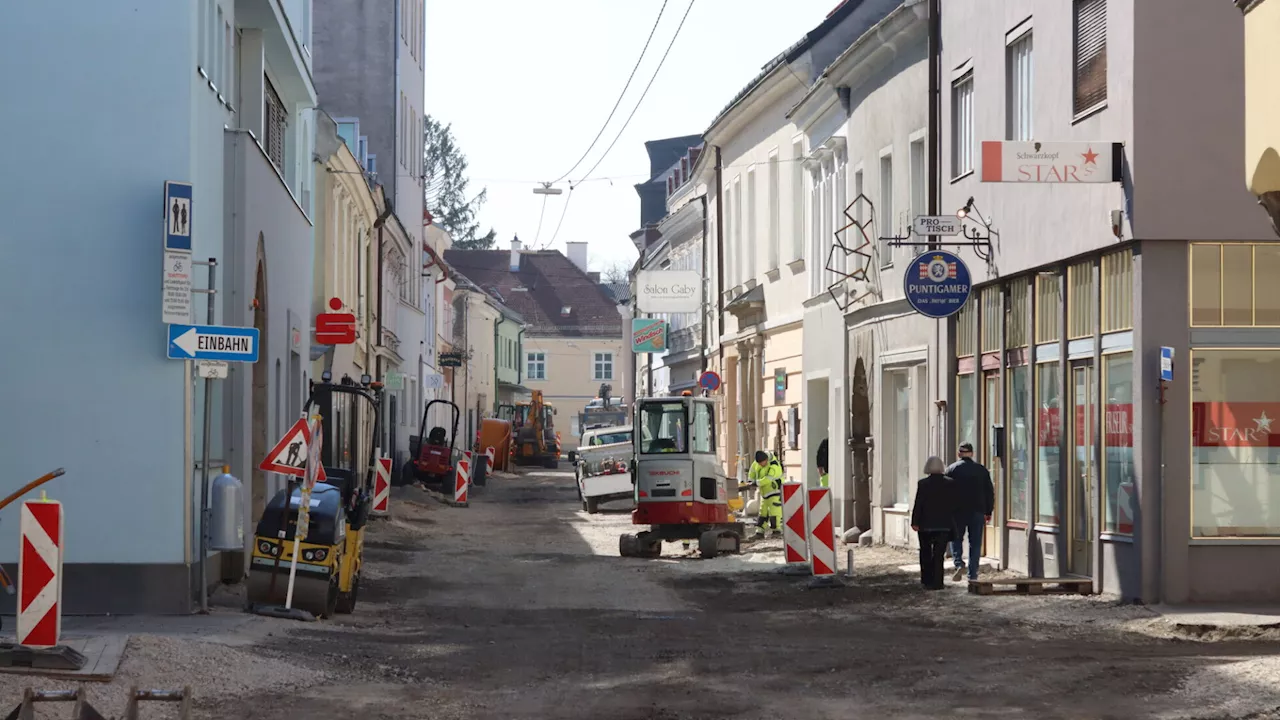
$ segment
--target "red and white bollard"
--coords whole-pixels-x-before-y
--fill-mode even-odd
[[[496,449],[492,446],[487,446],[485,450],[485,454],[488,460],[487,470],[491,473],[495,470],[496,454]]]
[[[470,482],[470,464],[469,459],[460,459],[457,464],[455,475],[455,482],[454,505],[465,507],[470,503],[468,499]]]
[[[806,566],[808,559],[807,536],[804,487],[803,482],[786,482],[782,484],[783,514],[783,530],[785,561],[789,568],[800,568]]]
[[[471,484],[470,473],[470,468],[472,467],[473,459],[472,451],[465,451],[464,454],[468,469],[467,482],[468,486]]]
[[[836,557],[834,545],[834,531],[832,517],[832,504],[830,488],[807,489],[807,507],[809,539],[808,545],[811,575],[815,578],[834,579],[836,571]]]
[[[18,595],[17,635],[19,644],[33,648],[51,648],[59,645],[61,626],[61,609],[62,571],[64,540],[64,517],[62,504],[44,497],[42,492],[42,500],[23,502],[20,523],[20,552],[17,587]]]
[[[391,457],[378,457],[376,465],[373,504],[371,510],[372,515],[384,516],[389,513],[390,480],[392,465]]]

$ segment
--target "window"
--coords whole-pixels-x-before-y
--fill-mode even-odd
[[[753,250],[745,244],[744,231],[744,211],[742,189],[742,184],[740,178],[735,178],[733,190],[734,198],[733,206],[735,211],[734,220],[734,244],[737,255],[738,277],[738,284],[742,284],[750,280],[751,276],[747,274],[748,263],[747,259]]]
[[[826,286],[832,286],[838,278],[834,271],[846,272],[848,259],[845,253],[833,253],[836,230],[847,223],[844,212],[848,204],[847,195],[847,158],[844,150],[838,150],[835,155],[833,176],[831,180],[833,201],[829,215],[831,224],[827,231],[823,262],[824,266],[830,258],[833,270],[826,273]]]
[[[972,70],[952,84],[952,176],[957,178],[974,170],[974,145],[973,100],[974,87]]]
[[[890,502],[897,505],[910,505],[912,480],[918,477],[920,472],[919,461],[911,454],[911,389],[910,374],[907,370],[885,372],[884,377],[886,396],[891,399],[885,404],[890,413],[885,419],[884,427],[889,428],[891,433],[890,447],[891,459],[887,466],[893,471],[892,494]]]
[[[725,249],[726,253],[725,261],[726,277],[726,283],[730,287],[740,284],[737,278],[737,256],[742,252],[735,242],[737,225],[734,213],[736,208],[733,197],[733,187],[732,183],[725,189],[724,196],[725,207],[724,218],[724,237],[727,241]]]
[[[974,378],[973,374],[965,374],[957,376],[956,399],[956,420],[955,425],[957,436],[955,446],[967,442],[976,444],[980,442],[978,435],[977,410],[975,395]]]
[[[1274,244],[1210,243],[1196,243],[1191,246],[1190,264],[1192,303],[1192,326],[1261,327],[1280,326],[1280,284],[1267,281],[1280,273],[1280,247]]]
[[[1010,420],[1007,431],[1007,457],[1005,461],[1009,471],[1008,516],[1010,520],[1029,521],[1028,493],[1031,475],[1030,436],[1030,366],[1023,365],[1007,369],[1009,385],[1008,394]]]
[[[235,55],[232,26],[227,21],[224,25],[224,81],[223,85],[224,97],[229,105],[233,99],[233,88],[235,59]]]
[[[1070,266],[1067,273],[1068,285],[1068,340],[1090,337],[1094,334],[1094,310],[1093,265],[1092,261],[1085,261]]]
[[[1280,351],[1251,349],[1192,350],[1192,536],[1206,538],[1254,537],[1280,537],[1280,424],[1274,422],[1280,418]]]
[[[880,212],[878,213],[880,221],[878,231],[882,243],[881,258],[882,267],[893,265],[893,249],[888,238],[896,235],[893,199],[893,161],[891,153],[880,157]]]
[[[854,192],[855,202],[864,193],[864,174],[862,169],[858,169],[854,175]],[[853,213],[856,221],[861,226],[864,221],[864,215],[863,211],[864,203],[858,201]],[[863,238],[861,231],[856,231],[857,233],[851,244],[845,243],[850,250],[857,248],[861,245]]]
[[[776,151],[770,154],[768,165],[768,264],[765,270],[773,270],[779,268],[781,264],[780,249],[780,215],[781,209],[780,186],[780,169],[778,156]]]
[[[1032,33],[1028,31],[1006,48],[1006,63],[1007,101],[1006,106],[1007,138],[1012,141],[1030,141],[1033,136],[1033,90]]]
[[[1136,492],[1136,469],[1133,445],[1133,357],[1131,352],[1104,356],[1103,360],[1105,389],[1104,424],[1103,440],[1105,457],[1104,472],[1105,493],[1104,503],[1103,532],[1130,535],[1134,529],[1134,499]]]
[[[977,337],[977,315],[976,304],[971,301],[962,306],[956,315],[957,357],[970,357],[976,355]]]
[[[593,362],[593,376],[594,380],[613,380],[613,354],[610,352],[595,352]]]
[[[543,352],[531,352],[527,354],[527,371],[526,375],[529,380],[546,380],[546,354]]]
[[[198,68],[203,69],[210,67],[209,56],[210,48],[209,44],[208,31],[207,16],[210,0],[200,0],[198,23],[198,49],[197,64]]]
[[[682,453],[687,451],[685,427],[686,423],[685,406],[680,402],[651,402],[642,404],[640,411],[640,419],[641,449],[644,454],[659,453]]]
[[[264,97],[266,109],[266,121],[264,129],[264,139],[263,146],[269,158],[279,172],[284,173],[285,147],[285,136],[288,126],[288,117],[283,103],[268,78],[264,76]]]
[[[756,174],[753,166],[747,170],[746,193],[747,201],[745,205],[739,208],[747,215],[746,234],[744,248],[746,261],[745,276],[748,280],[756,277],[756,258],[758,253],[759,241],[757,222],[759,199],[756,182]]]
[[[1029,345],[1030,338],[1028,330],[1028,315],[1030,303],[1030,293],[1031,281],[1029,277],[1023,277],[1012,280],[1009,286],[1009,310],[1007,315],[1006,336],[1006,345],[1008,349],[1024,348]]]
[[[1074,0],[1074,111],[1077,116],[1089,112],[1105,103],[1107,99],[1107,47],[1106,0]]]
[[[1125,250],[1103,256],[1101,264],[1102,299],[1102,310],[1101,329],[1103,333],[1114,332],[1132,329],[1133,277],[1132,249]]]
[[[714,415],[712,407],[706,403],[695,403],[693,409],[693,419],[691,423],[691,436],[690,440],[691,452],[702,454],[713,454],[717,451],[716,444]]]
[[[907,216],[909,225],[914,222],[914,217],[928,213],[927,202],[927,162],[925,148],[925,140],[921,138],[911,142],[909,148],[910,195]],[[909,247],[904,249],[909,253],[913,250]]]
[[[1061,399],[1058,361],[1036,365],[1036,375],[1035,402],[1037,410],[1036,473],[1038,510],[1036,521],[1041,524],[1056,526],[1060,521],[1058,510],[1060,506],[1059,492],[1060,476]]]
[[[221,36],[221,30],[225,23],[223,10],[219,4],[216,11],[216,21],[211,30],[214,55],[210,68],[211,78],[219,90],[224,89],[225,79],[224,75],[226,63],[225,56],[225,48]]]
[[[1003,299],[1001,288],[999,285],[982,288],[980,292],[980,298],[982,315],[981,338],[981,352],[986,353],[992,353],[1001,351],[1001,324],[1003,320],[1002,303]]]
[[[1061,325],[1061,288],[1059,275],[1051,273],[1036,275],[1035,282],[1036,298],[1035,339],[1036,345],[1056,342],[1060,339]]]
[[[791,169],[791,190],[792,234],[791,243],[792,261],[804,258],[805,218],[805,170],[802,161],[804,157],[804,144],[802,139],[793,143]]]

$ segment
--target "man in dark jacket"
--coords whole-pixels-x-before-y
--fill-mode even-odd
[[[994,508],[994,486],[988,469],[973,459],[974,451],[972,444],[967,442],[958,447],[959,460],[948,467],[946,473],[954,480],[957,496],[956,533],[951,543],[951,551],[955,567],[953,581],[960,581],[966,569],[963,552],[964,535],[968,534],[969,550],[967,569],[969,580],[977,580],[985,525],[991,519]]]

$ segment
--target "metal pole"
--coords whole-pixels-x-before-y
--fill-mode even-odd
[[[212,398],[213,378],[207,376],[204,380],[203,430],[201,472],[199,567],[200,601],[201,613],[209,613],[207,574],[207,562],[209,539],[209,470],[211,459],[211,447]],[[212,325],[215,321],[216,274],[217,262],[215,258],[211,258],[207,261],[208,273],[207,305],[206,323]]]

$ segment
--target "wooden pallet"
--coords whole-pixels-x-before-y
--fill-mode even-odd
[[[1093,580],[1088,578],[1018,578],[969,580],[968,592],[981,595],[1004,594],[1021,594],[1040,595],[1048,593],[1090,595],[1093,591]],[[1007,589],[997,590],[998,586]]]

